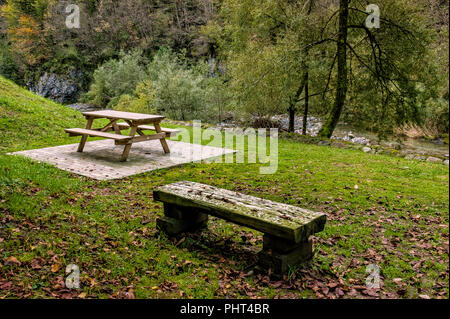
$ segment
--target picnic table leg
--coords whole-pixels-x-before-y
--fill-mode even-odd
[[[88,137],[88,135],[83,135],[81,138],[77,152],[83,152],[84,147]],[[91,129],[94,118],[90,117],[88,117],[87,120],[86,129]]]
[[[121,161],[124,162],[126,161],[129,155],[130,150],[132,145],[132,143],[130,140],[129,144],[126,144],[124,150],[122,154]],[[131,127],[129,135],[130,136],[134,137],[136,133],[138,125],[133,123],[134,124],[130,125]]]
[[[121,135],[122,135],[121,131],[120,131],[119,127],[115,121],[112,125],[113,129],[114,130],[116,134]]]
[[[161,138],[160,141],[165,153],[170,153],[170,150],[165,137],[163,138]],[[162,133],[161,127],[160,127],[159,123],[154,123],[154,126],[157,133]]]

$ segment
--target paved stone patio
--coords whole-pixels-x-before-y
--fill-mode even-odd
[[[217,157],[235,152],[229,149],[220,148],[167,140],[171,153],[166,155],[162,148],[159,140],[148,141],[134,144],[132,146],[130,154],[127,162],[119,162],[124,146],[116,146],[112,140],[99,140],[86,143],[83,153],[77,153],[78,143],[74,144],[10,153],[13,155],[22,155],[38,161],[51,164],[63,170],[98,180],[104,180],[117,179],[149,171],[180,165],[186,163],[208,160],[212,160]]]

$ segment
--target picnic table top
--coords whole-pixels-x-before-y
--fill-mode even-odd
[[[103,110],[99,111],[95,111],[83,112],[82,115],[97,118],[120,119],[132,121],[151,123],[152,122],[159,122],[166,117],[160,115],[156,115],[137,113],[119,111],[111,110]]]

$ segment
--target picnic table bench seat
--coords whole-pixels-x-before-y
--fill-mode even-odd
[[[176,129],[169,128],[165,128],[161,127],[161,131],[166,133],[166,136],[169,137],[175,136],[176,134],[180,132],[180,130]],[[156,129],[154,126],[150,125],[139,125],[138,128],[142,130],[145,130],[156,131]],[[122,122],[117,123],[117,124],[120,130],[129,129],[130,127],[130,125],[128,123]]]
[[[186,181],[182,181],[157,188],[153,193],[153,199],[164,203],[164,216],[158,219],[157,223],[159,227],[172,236],[182,232],[196,229],[205,226],[209,215],[221,218],[231,222],[263,232],[263,247],[259,255],[259,266],[265,269],[269,269],[276,274],[284,274],[293,266],[312,257],[312,243],[310,236],[323,230],[326,222],[326,214],[309,210],[252,196],[203,184]]]
[[[132,139],[134,137],[130,136],[122,135],[104,132],[103,132],[99,130],[88,129],[78,128],[72,128],[68,129],[65,129],[65,132],[69,133],[69,136],[77,136],[84,135],[94,137],[99,137],[111,139],[115,140],[116,144],[121,144],[125,142],[125,143]]]

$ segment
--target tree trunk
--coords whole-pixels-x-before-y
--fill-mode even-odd
[[[306,135],[307,125],[307,121],[309,105],[309,73],[310,72],[306,71],[305,76],[305,102],[303,118],[303,123],[302,134],[305,135]]]
[[[305,86],[305,75],[294,97],[291,101],[288,109],[289,115],[289,129],[288,127],[289,132],[294,132],[295,116],[295,107],[302,93]]]
[[[307,118],[309,98],[308,93],[308,85],[309,71],[307,61],[309,58],[309,51],[307,48],[305,52],[305,57],[303,62],[304,68],[304,75],[300,86],[296,93],[294,99],[292,100],[288,109],[289,113],[289,132],[294,132],[295,120],[295,107],[298,102],[304,88],[305,88],[305,109],[304,113]],[[310,15],[313,5],[313,1],[310,1],[308,10],[307,14]],[[303,123],[303,135],[306,131],[305,125],[306,121],[304,114]]]
[[[339,23],[339,29],[337,45],[337,52],[338,76],[336,94],[335,100],[327,120],[321,128],[318,135],[322,137],[330,138],[338,122],[345,102],[348,84],[347,83],[347,41],[348,21],[349,9],[348,11],[349,0],[340,0]]]
[[[295,105],[292,101],[291,103],[288,110],[289,114],[289,126],[288,131],[292,133],[293,131],[294,133],[295,119]]]

